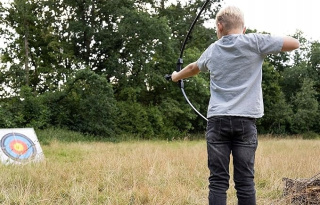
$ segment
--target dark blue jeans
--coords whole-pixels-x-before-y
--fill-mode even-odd
[[[235,186],[236,191],[237,191],[238,205],[256,205],[256,194],[254,180],[254,167],[255,153],[258,143],[257,137],[256,120],[252,118],[227,116],[211,117],[208,121],[206,137],[207,141],[208,163],[208,167],[210,171],[209,184],[209,205],[226,205],[227,199],[227,195],[226,193],[229,187],[229,181],[230,177],[229,172],[230,155],[232,154],[233,158],[234,178]]]

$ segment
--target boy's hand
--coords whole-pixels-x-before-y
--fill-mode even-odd
[[[178,72],[174,71],[171,75],[171,78],[173,82],[178,82],[177,77]]]

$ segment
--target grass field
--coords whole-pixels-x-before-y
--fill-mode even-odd
[[[11,166],[0,165],[0,204],[91,204],[130,205],[146,204],[157,205],[163,204],[172,205],[202,205],[207,204],[207,179],[208,175],[206,151],[206,144],[204,140],[188,141],[129,141],[116,143],[104,142],[63,142],[53,140],[42,145],[46,160],[40,163],[17,166]],[[319,160],[320,152],[320,140],[280,139],[261,137],[259,143],[256,159],[256,177],[257,201],[258,205],[273,204],[281,199],[283,186],[282,177],[295,178],[309,178],[320,172]],[[228,205],[237,204],[232,180],[228,196]]]

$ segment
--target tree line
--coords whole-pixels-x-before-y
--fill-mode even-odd
[[[0,91],[0,126],[4,128],[13,127],[32,127],[39,129],[57,127],[105,137],[130,134],[146,139],[156,137],[169,139],[191,133],[205,132],[206,122],[193,111],[186,102],[177,85],[164,80],[164,75],[173,71],[180,52],[181,45],[190,26],[203,2],[199,0],[172,3],[168,0],[45,0],[14,0],[10,3],[0,3],[0,34],[4,44],[0,51],[1,56]],[[301,48],[293,53],[284,53],[268,56],[263,65],[263,89],[265,108],[265,116],[258,120],[258,130],[262,133],[285,134],[297,134],[309,132],[320,133],[319,127],[320,73],[320,42],[307,40],[299,30],[293,35],[301,41]],[[208,46],[217,40],[213,26],[205,27],[205,21],[214,18],[221,5],[219,0],[215,0],[206,10],[197,23],[188,42],[184,55],[184,64],[195,61]],[[209,98],[209,76],[206,72],[185,81],[185,90],[190,100],[199,111],[205,115]]]

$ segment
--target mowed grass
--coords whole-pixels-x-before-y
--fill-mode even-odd
[[[209,173],[207,166],[206,142],[204,140],[190,141],[131,141],[115,143],[105,142],[62,142],[54,140],[42,146],[46,159],[40,163],[21,165],[0,165],[0,204],[87,204],[132,205],[145,204],[158,205],[162,204],[173,205],[207,205],[208,184],[207,180]],[[257,204],[277,204],[282,197],[283,186],[282,177],[294,178],[309,178],[320,172],[319,160],[320,152],[320,140],[280,139],[261,137],[256,157],[256,174]],[[231,175],[230,186],[228,193],[228,205],[236,204],[236,198]]]

